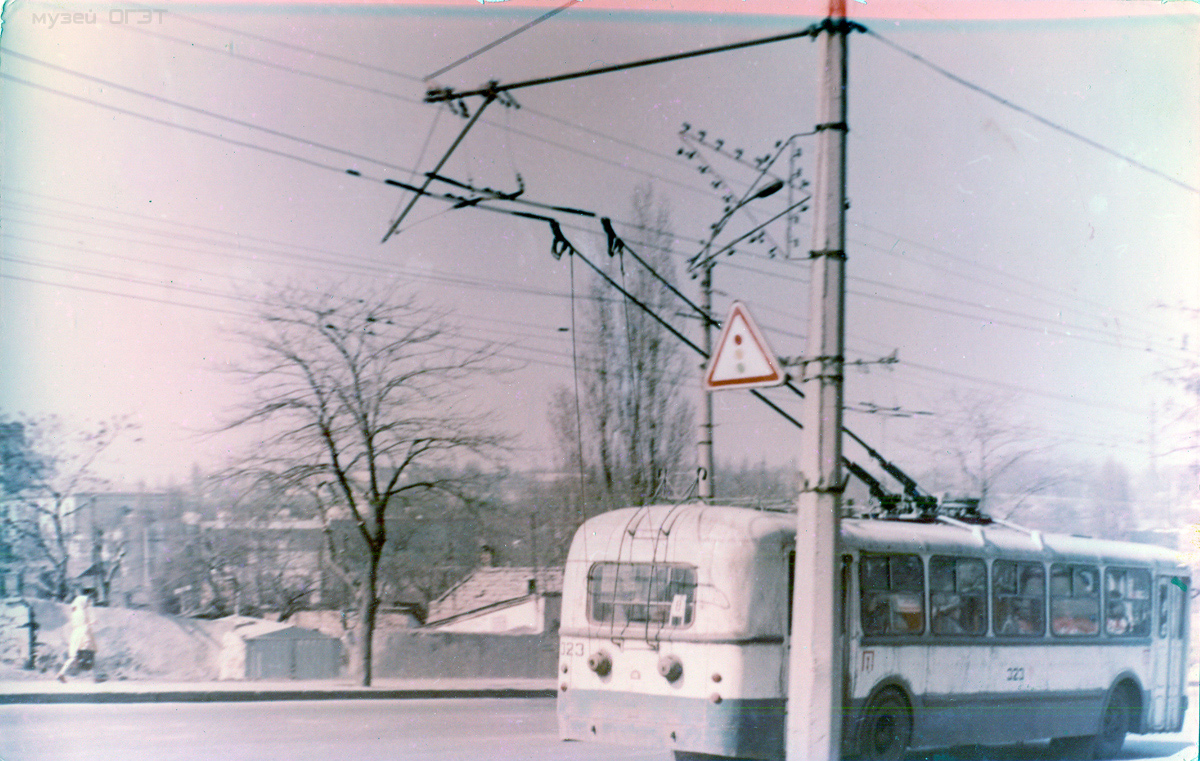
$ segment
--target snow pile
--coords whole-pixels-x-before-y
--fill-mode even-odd
[[[101,678],[113,680],[202,681],[216,680],[221,674],[222,647],[228,634],[238,627],[259,622],[258,618],[232,617],[211,621],[156,614],[148,611],[118,608],[92,607],[93,630],[97,646],[96,671]],[[53,675],[65,659],[70,631],[68,605],[42,600],[28,600],[38,625],[36,670],[22,670],[23,662],[0,663],[0,680],[19,679],[41,679]]]

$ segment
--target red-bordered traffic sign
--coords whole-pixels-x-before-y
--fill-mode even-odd
[[[754,322],[745,306],[739,302],[733,302],[704,379],[705,387],[710,390],[759,387],[782,385],[786,380],[786,376],[781,370],[763,335]]]

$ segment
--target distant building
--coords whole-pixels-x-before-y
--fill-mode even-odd
[[[90,591],[99,604],[189,615],[287,614],[306,609],[351,609],[354,591],[334,568],[330,545],[357,563],[364,557],[357,525],[347,518],[334,519],[328,535],[320,519],[302,515],[286,506],[260,506],[256,513],[230,510],[220,500],[188,499],[181,490],[84,492],[64,499],[58,509],[64,541],[50,559],[31,546],[17,547],[11,540],[12,532],[0,531],[0,596],[54,597],[58,594],[49,579],[63,576],[55,561],[64,557],[67,592]],[[477,520],[466,516],[416,515],[388,519],[388,534],[380,615],[397,625],[419,627],[425,619],[425,601],[455,580],[474,563],[481,529]],[[0,518],[10,514],[28,523],[38,514],[27,500],[0,498]]]
[[[99,603],[119,607],[160,608],[162,603],[155,583],[175,554],[175,548],[185,540],[187,529],[179,520],[183,510],[182,498],[178,492],[125,491],[84,493],[74,496],[76,510],[73,514],[73,539],[68,573],[77,588],[92,590]]]

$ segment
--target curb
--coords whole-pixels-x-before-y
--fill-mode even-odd
[[[363,689],[187,690],[97,692],[64,693],[60,692],[41,692],[0,694],[0,705],[29,704],[134,703],[172,703],[241,702],[319,700],[419,700],[448,698],[471,699],[529,698],[547,699],[556,697],[556,690],[551,688],[476,688],[454,689],[421,688],[403,689]]]

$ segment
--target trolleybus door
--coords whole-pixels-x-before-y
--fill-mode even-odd
[[[1153,713],[1152,724],[1159,729],[1171,729],[1179,726],[1181,717],[1184,671],[1184,612],[1186,584],[1179,586],[1181,582],[1177,577],[1159,577],[1157,585],[1157,620],[1153,634],[1154,664],[1154,683],[1152,689]]]

